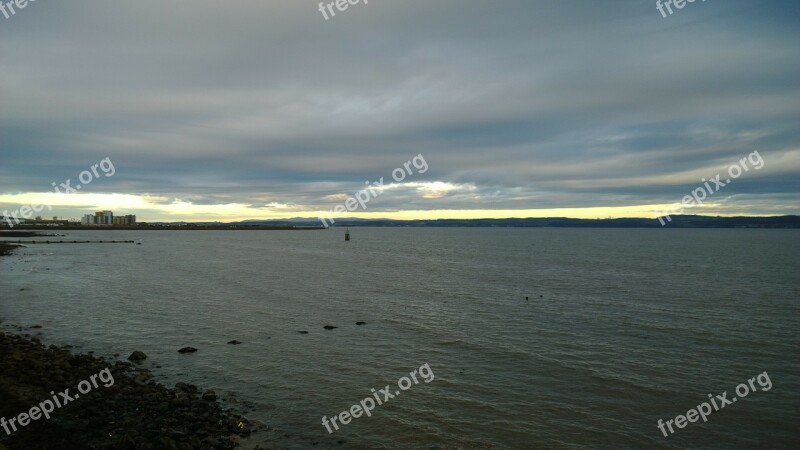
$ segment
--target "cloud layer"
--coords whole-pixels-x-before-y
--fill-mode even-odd
[[[651,1],[411,0],[374,0],[351,8],[326,21],[317,9],[319,2],[300,0],[164,0],[58,2],[39,0],[9,19],[0,16],[0,209],[48,198],[57,214],[74,217],[98,207],[136,213],[147,219],[214,220],[306,216],[335,207],[339,201],[422,153],[431,167],[371,202],[366,217],[437,214],[464,217],[535,214],[543,210],[587,208],[589,216],[628,215],[678,201],[685,193],[757,149],[767,162],[762,170],[749,172],[717,194],[701,214],[797,214],[800,209],[800,27],[798,2],[741,0],[694,2],[664,19]],[[43,194],[106,156],[113,160],[118,172],[69,197]]]

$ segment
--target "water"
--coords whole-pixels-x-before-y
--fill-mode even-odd
[[[0,260],[0,318],[4,325],[42,325],[41,336],[49,343],[70,344],[105,355],[143,350],[161,382],[189,381],[220,392],[228,403],[267,425],[259,438],[292,448],[594,448],[798,448],[800,409],[800,306],[800,233],[796,230],[497,229],[353,228],[351,242],[343,241],[343,231],[68,231],[66,239],[135,239],[144,244],[35,245]],[[666,438],[657,427],[657,419],[670,420],[725,390],[731,398],[737,385],[766,371],[773,387],[767,392],[755,381],[757,391]],[[383,405],[329,434],[321,423],[388,385],[397,392],[397,380],[427,362],[435,378],[430,384],[422,380]],[[201,351],[183,356],[175,350],[190,344]],[[234,338],[244,343],[238,347],[225,344]]]

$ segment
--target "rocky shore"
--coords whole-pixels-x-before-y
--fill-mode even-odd
[[[0,242],[0,256],[2,256],[6,255],[14,250],[17,246],[7,244]]]
[[[79,383],[106,370],[113,376],[113,385],[107,387],[102,383],[87,393],[55,410],[48,421],[43,416],[23,427],[16,423],[17,431],[10,434],[0,427],[0,443],[10,450],[49,449],[233,449],[241,437],[249,433],[250,425],[246,419],[222,409],[212,391],[200,391],[196,386],[179,383],[171,389],[151,381],[149,373],[128,362],[113,362],[87,355],[77,355],[64,348],[43,346],[37,338],[0,333],[0,416],[8,421],[38,406],[68,388],[70,396],[76,397]]]
[[[103,449],[174,449],[178,450],[201,449],[232,449],[251,431],[250,423],[242,417],[222,408],[211,391],[204,391],[182,382],[171,388],[152,382],[149,372],[128,361],[111,361],[89,355],[74,354],[67,348],[43,345],[37,338],[27,335],[16,335],[0,332],[0,420],[0,450]],[[74,399],[51,411],[49,420],[42,416],[43,402],[54,402],[67,388]],[[79,384],[93,377],[97,385],[78,398]],[[14,249],[0,242],[0,256]],[[133,359],[144,356],[139,352]]]

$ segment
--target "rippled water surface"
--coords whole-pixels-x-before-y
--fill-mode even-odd
[[[353,228],[351,242],[343,242],[343,231],[72,231],[64,239],[134,239],[144,245],[115,244],[32,245],[0,260],[0,319],[3,327],[40,325],[45,342],[71,345],[105,355],[143,350],[161,382],[189,381],[222,393],[228,403],[267,425],[260,438],[291,448],[459,448],[800,448],[800,306],[800,232],[793,230],[497,229]],[[706,400],[709,393],[735,395],[735,386],[766,371],[773,388],[757,391],[664,439],[657,419],[669,420]],[[321,423],[389,384],[396,392],[398,379],[427,362],[435,380],[417,384],[330,435]],[[200,349],[195,355],[179,355],[176,349],[189,345]],[[225,343],[234,339],[244,342],[236,347]]]

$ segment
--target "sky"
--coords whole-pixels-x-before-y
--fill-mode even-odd
[[[502,217],[654,217],[718,174],[726,181],[732,164],[749,169],[685,212],[712,216],[800,214],[800,1],[698,0],[663,16],[652,0],[369,0],[325,18],[317,0],[76,0],[72,1],[36,0],[7,18],[0,11],[0,213],[38,204],[42,215],[75,218],[105,208],[146,221],[227,221],[325,216],[353,195],[383,178],[383,185],[370,191],[370,200],[335,217],[412,219]],[[760,169],[745,158],[758,151]]]

